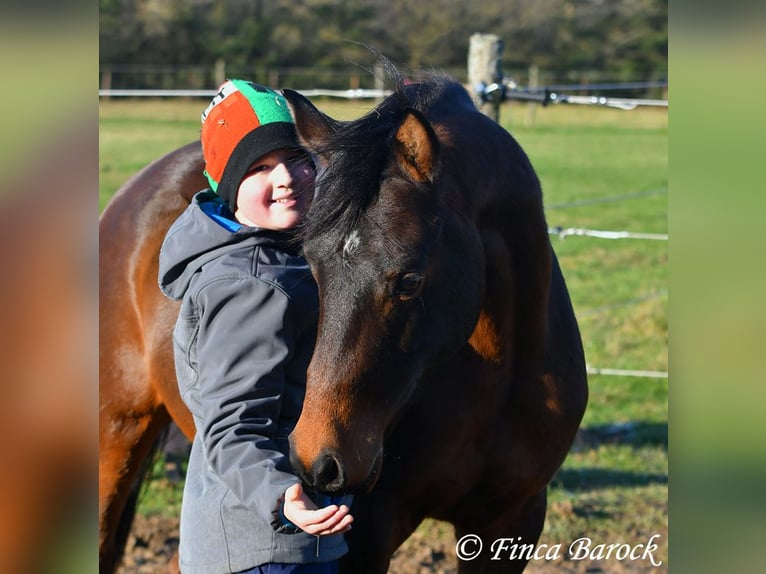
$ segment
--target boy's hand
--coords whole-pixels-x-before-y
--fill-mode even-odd
[[[286,489],[283,510],[285,517],[305,532],[317,536],[323,536],[347,532],[351,527],[354,518],[349,514],[350,508],[346,505],[332,505],[319,509],[315,504],[304,492],[301,484],[296,484]]]

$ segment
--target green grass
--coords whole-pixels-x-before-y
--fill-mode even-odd
[[[578,441],[551,485],[543,543],[569,542],[584,536],[603,543],[622,542],[641,543],[657,532],[661,537],[657,558],[667,570],[668,418],[668,380],[660,379],[591,376],[589,405]],[[554,226],[667,234],[668,147],[666,110],[619,111],[596,108],[573,109],[562,106],[537,110],[535,127],[527,127],[524,106],[514,106],[501,112],[501,122],[525,148],[542,181],[548,224]],[[595,367],[668,371],[668,242],[630,239],[609,240],[571,236],[565,239],[551,239],[563,269],[578,318],[588,364]],[[569,203],[591,201],[584,206],[558,207]],[[625,196],[623,200],[603,201]]]
[[[526,104],[505,104],[500,121],[521,142],[535,167],[543,185],[547,221],[552,226],[667,233],[668,146],[667,111],[652,109],[628,111],[560,105],[537,110],[534,126],[528,125]],[[665,564],[658,572],[667,569],[668,383],[666,379],[590,376],[590,402],[577,443],[551,485],[548,516],[542,542],[568,543],[583,535],[600,542],[642,543],[654,532],[662,535],[659,557]],[[588,364],[596,368],[668,370],[668,250],[666,241],[610,240],[571,236],[565,239],[551,238],[567,282],[580,325]],[[202,101],[113,101],[102,101],[100,108],[101,157],[100,162],[100,199],[102,208],[117,188],[143,165],[198,137]],[[138,512],[177,512],[182,488],[164,479],[160,462],[146,490]],[[357,117],[368,110],[372,102],[344,102],[318,101],[319,108],[342,120]],[[588,205],[565,207],[561,204],[590,200]],[[422,528],[443,533],[429,521]]]
[[[147,516],[156,514],[174,516],[180,516],[181,504],[183,489],[183,480],[174,480],[169,477],[165,468],[165,457],[159,452],[149,473],[149,478],[144,484],[138,511]],[[180,472],[185,473],[186,466],[184,462],[181,466]]]

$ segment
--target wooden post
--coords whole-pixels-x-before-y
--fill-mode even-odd
[[[495,121],[499,121],[499,112],[501,101],[500,93],[489,101],[483,102],[475,90],[478,86],[489,86],[493,84],[501,85],[503,77],[501,70],[501,56],[503,48],[503,43],[497,35],[475,33],[470,38],[468,61],[468,79],[477,107]]]

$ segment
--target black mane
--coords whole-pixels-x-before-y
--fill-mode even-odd
[[[339,127],[332,137],[317,146],[318,154],[330,159],[328,165],[320,169],[317,178],[317,193],[310,211],[302,227],[301,236],[304,241],[333,230],[338,230],[344,234],[355,228],[359,220],[377,196],[381,174],[386,167],[389,157],[391,140],[408,109],[414,109],[425,114],[448,90],[456,88],[456,82],[448,76],[430,72],[419,75],[416,82],[406,82],[399,70],[389,63],[386,71],[394,88],[393,93],[363,117],[353,121],[339,122]]]

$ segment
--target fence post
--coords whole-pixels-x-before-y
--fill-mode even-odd
[[[215,60],[214,69],[214,85],[219,86],[223,84],[226,80],[225,65],[225,61],[222,57]]]
[[[497,97],[487,102],[482,101],[480,97],[474,92],[477,86],[489,86],[493,84],[501,85],[503,77],[501,70],[501,55],[503,48],[503,43],[497,35],[476,33],[470,36],[470,40],[468,60],[468,82],[474,93],[474,99],[480,110],[495,121],[499,121],[499,110],[502,98],[501,92],[497,92]]]

